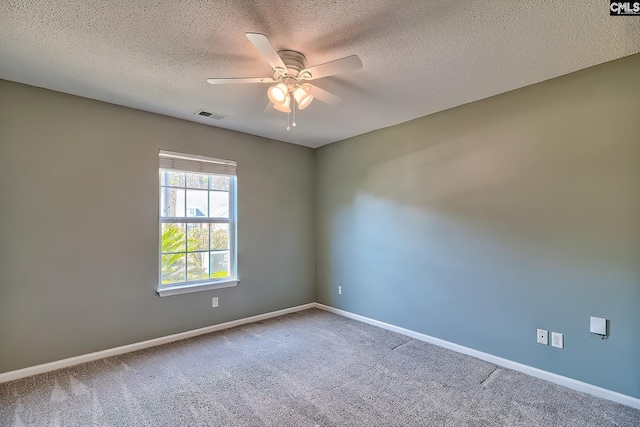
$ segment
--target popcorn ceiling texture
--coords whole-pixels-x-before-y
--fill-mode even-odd
[[[640,52],[640,17],[609,17],[608,2],[589,0],[523,0],[508,2],[501,0],[437,1],[415,0],[316,0],[280,1],[241,0],[156,2],[144,0],[97,1],[17,0],[0,2],[0,78],[303,145],[315,147],[481,99],[632,54]],[[313,83],[350,101],[338,110],[316,101],[298,115],[298,128],[286,133],[286,114],[264,110],[268,102],[265,85],[211,86],[204,80],[209,77],[269,77],[270,68],[243,34],[248,31],[266,33],[276,48],[302,51],[312,66],[356,53],[365,64],[362,70],[318,80]],[[226,116],[220,121],[193,115],[199,108]]]

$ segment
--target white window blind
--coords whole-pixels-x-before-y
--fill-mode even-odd
[[[189,155],[168,151],[160,150],[159,155],[160,169],[171,169],[192,172],[209,174],[236,175],[236,170],[237,162],[229,160],[218,159],[195,155]]]

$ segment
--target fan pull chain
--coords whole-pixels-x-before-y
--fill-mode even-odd
[[[293,121],[292,126],[295,127],[297,126],[296,121],[296,104],[295,100],[292,100],[293,108]]]
[[[290,131],[291,128],[290,123],[290,114],[291,113],[287,112],[287,125],[286,130],[289,131]]]

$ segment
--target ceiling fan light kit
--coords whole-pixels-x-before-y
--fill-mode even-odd
[[[290,101],[291,103],[291,97],[287,94],[284,101],[281,103],[274,103],[273,106],[276,110],[287,113],[291,112]]]
[[[362,68],[362,63],[358,57],[354,55],[325,63],[306,69],[306,57],[300,52],[289,50],[276,51],[272,44],[265,35],[257,33],[246,33],[247,37],[270,65],[273,71],[273,78],[210,78],[206,80],[211,84],[254,83],[268,83],[273,84],[267,91],[267,95],[276,110],[287,113],[293,111],[294,119],[291,127],[288,123],[287,130],[296,126],[295,117],[295,108],[302,110],[309,106],[314,98],[331,106],[339,106],[344,104],[345,100],[324,90],[305,82],[312,80]]]
[[[298,105],[298,108],[301,110],[305,108],[310,104],[313,99],[313,95],[308,92],[309,89],[304,87],[305,85],[301,86],[298,86],[293,92],[294,97]]]
[[[268,90],[268,96],[271,101],[275,104],[281,104],[285,103],[288,95],[289,90],[288,90],[287,86],[282,83],[278,83],[277,85],[271,86]]]

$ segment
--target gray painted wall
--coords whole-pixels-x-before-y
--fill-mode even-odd
[[[0,330],[0,372],[4,372],[302,304],[314,301],[314,150],[306,148],[0,80]],[[240,284],[233,288],[161,298],[155,294],[158,277],[158,149],[164,149],[236,160],[238,164],[238,250]],[[211,296],[219,296],[220,307],[211,309]]]
[[[640,398],[640,119],[640,54],[627,58],[317,149],[316,170],[317,197],[316,296],[319,302]],[[565,333],[565,350],[536,344],[536,327]],[[604,341],[589,334],[589,315],[610,318],[610,338]],[[337,285],[343,286],[343,295],[337,295]]]
[[[310,302],[317,301],[640,398],[640,157],[639,86],[633,83],[640,71],[638,55],[321,148],[314,150],[0,80],[0,373]],[[234,288],[162,298],[156,297],[158,226],[157,150],[162,148],[237,160],[239,164],[239,265],[242,282]],[[539,327],[565,333],[565,350],[535,344],[535,329]],[[611,337],[603,341],[587,333],[590,314],[610,318]],[[211,295],[220,297],[220,308],[210,309]]]

